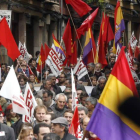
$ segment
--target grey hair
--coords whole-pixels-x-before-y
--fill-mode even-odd
[[[86,101],[90,102],[92,105],[96,106],[97,102],[97,99],[93,97],[87,97]]]
[[[51,73],[51,75],[50,73],[47,77],[47,80],[51,80],[53,76],[54,77],[57,77],[55,75]]]
[[[50,81],[51,83],[51,79],[47,79],[43,81],[43,86],[45,86],[47,81]]]
[[[98,78],[98,82],[102,79],[104,79],[106,82],[106,77],[105,76],[101,76]]]
[[[87,116],[88,112],[88,109],[87,108],[83,106],[79,106],[78,108],[78,112],[79,111],[85,110],[84,111]]]
[[[89,63],[88,66],[90,66],[94,68],[95,67],[94,63]]]
[[[67,103],[67,97],[64,93],[60,93],[56,95],[55,100],[56,102],[60,96],[64,96],[66,100]]]

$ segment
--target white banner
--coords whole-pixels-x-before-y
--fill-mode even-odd
[[[5,17],[9,26],[10,29],[11,21],[11,12],[13,11],[9,10],[0,10],[0,21]]]
[[[138,41],[137,40],[134,34],[134,31],[133,31],[129,42],[132,49],[134,50],[136,46]]]
[[[56,77],[61,74],[62,70],[63,72],[62,64],[55,50],[54,49],[54,45],[53,45],[46,60],[46,63],[50,68],[52,72]]]
[[[78,81],[79,80],[87,74],[88,74],[87,68],[85,66],[81,58],[81,56],[77,64],[74,69],[74,75],[75,73],[78,77]]]
[[[30,54],[29,54],[25,45],[25,44],[24,42],[24,47],[20,41],[19,42],[19,50],[21,54],[25,60],[27,62],[28,62],[30,58]]]
[[[32,120],[33,115],[34,111],[34,110],[37,105],[36,101],[33,95],[28,83],[26,85],[24,96],[25,103],[29,114],[29,116],[25,115],[23,115],[22,120],[24,122],[29,122],[29,124]]]
[[[129,54],[131,53],[126,53],[126,57],[131,71],[133,79],[134,79],[135,83],[140,81],[139,80],[139,79],[136,73],[133,68],[133,64],[131,63],[133,63],[133,59],[131,55]]]

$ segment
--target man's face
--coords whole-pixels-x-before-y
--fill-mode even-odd
[[[101,70],[101,64],[96,64],[95,66],[95,70],[96,72],[100,72]]]
[[[35,78],[34,75],[30,75],[29,79],[31,83],[32,82],[35,82]]]
[[[6,72],[6,66],[4,65],[3,64],[1,68],[2,72]]]
[[[34,67],[36,67],[36,61],[32,60],[31,66],[32,65]]]
[[[70,83],[69,84],[69,80],[66,80],[65,83],[66,88],[71,88],[72,87]]]
[[[84,106],[85,106],[87,97],[83,97],[81,100],[81,104]]]
[[[55,85],[56,81],[56,77],[52,77],[51,80],[51,84],[54,85]]]
[[[36,111],[35,117],[38,122],[43,122],[45,114],[46,114],[46,110],[43,108],[38,108]]]
[[[83,126],[82,124],[83,129],[84,133],[85,131],[90,119],[89,118],[85,118],[83,121]]]
[[[93,72],[94,69],[95,68],[88,65],[87,68],[88,72]]]
[[[79,99],[82,92],[82,90],[77,90],[77,98]]]
[[[63,131],[64,133],[64,128],[60,127],[60,125],[58,124],[52,124],[52,133],[54,133],[58,135],[60,135]]]
[[[97,84],[97,79],[94,77],[93,76],[92,82],[93,86],[96,86]]]
[[[44,114],[44,123],[48,124],[49,126],[51,123],[51,115],[50,114],[46,114],[45,116]]]
[[[64,74],[61,74],[59,77],[59,81],[60,83],[64,83],[66,79],[65,78]]]
[[[80,120],[88,116],[86,115],[84,110],[80,110],[82,111],[78,111],[79,118]]]
[[[51,96],[48,96],[48,93],[44,93],[43,96],[43,102],[47,102],[47,101],[51,100]]]
[[[73,117],[73,113],[67,112],[63,114],[65,115],[64,116],[67,120],[69,125],[70,125]]]
[[[93,105],[90,103],[92,102],[86,101],[86,108],[89,110],[94,109]]]
[[[58,100],[56,102],[57,106],[59,109],[63,109],[66,103],[66,100],[64,96],[59,96]]]
[[[38,135],[35,135],[35,138],[38,140],[43,140],[43,138],[46,134],[51,133],[50,128],[48,127],[41,127],[40,126]]]
[[[46,81],[46,85],[44,87],[45,89],[50,90],[51,88],[51,81]]]
[[[72,109],[72,99],[68,99],[68,104],[67,105],[69,109]]]
[[[99,84],[100,89],[103,89],[105,85],[106,82],[105,79],[100,79]]]

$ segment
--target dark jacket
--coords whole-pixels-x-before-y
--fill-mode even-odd
[[[64,114],[66,110],[65,106],[63,109],[58,109],[56,104],[55,104],[50,107],[54,113],[57,119],[57,117],[63,117]]]
[[[60,140],[79,140],[74,136],[72,135],[67,132],[65,132],[64,137]]]
[[[14,130],[10,127],[4,124],[0,123],[0,132],[4,131],[5,133],[5,135],[4,136],[0,136],[0,140],[15,140]]]
[[[100,89],[99,85],[95,86],[92,90],[91,95],[91,97],[95,97],[95,98],[99,99],[101,94],[103,90],[104,89]]]
[[[53,91],[54,91],[56,95],[60,93],[62,93],[62,91],[60,87],[56,85],[53,86]]]

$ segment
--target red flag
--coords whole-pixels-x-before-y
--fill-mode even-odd
[[[139,50],[138,46],[136,46],[134,54],[134,57],[138,59],[138,55],[140,54],[140,48]]]
[[[72,54],[71,50],[72,44],[72,38],[71,31],[70,20],[68,20],[64,33],[63,32],[63,37],[62,38],[65,44],[66,50],[66,58],[69,59],[70,59],[70,58]]]
[[[77,106],[76,106],[74,114],[72,120],[71,124],[69,128],[69,133],[73,135],[78,138],[78,127],[80,124],[79,123],[79,119],[78,110]]]
[[[109,17],[108,17],[103,13],[101,26],[100,28],[100,32],[98,40],[98,46],[99,50],[98,55],[99,59],[98,57],[99,60],[97,61],[102,64],[102,65],[104,68],[107,64],[106,56],[108,44],[110,40],[111,41],[113,38],[114,40],[114,35],[111,27],[109,21]]]
[[[72,53],[70,61],[70,64],[77,64],[77,48],[76,43],[75,41],[71,48],[71,53]]]
[[[40,73],[41,71],[45,66],[45,54],[44,49],[42,44],[41,46],[40,55],[39,55],[37,69]]]
[[[50,49],[46,43],[45,44],[45,61],[47,59]]]
[[[92,8],[86,4],[86,3],[81,0],[65,0],[66,4],[70,4],[73,8],[78,14],[81,18],[83,16],[86,15],[90,10],[91,12]]]
[[[19,49],[18,51],[18,47],[16,43],[9,27],[5,18],[3,18],[0,23],[0,44],[1,44],[6,48],[8,53],[7,53],[10,58],[14,61],[15,61],[15,60],[20,54]]]
[[[88,25],[89,23],[91,27],[93,23],[96,16],[98,12],[99,8],[97,8],[94,12],[87,17],[82,24],[77,30],[77,34],[78,34],[77,38],[80,38],[82,34],[83,36],[87,30],[88,32]]]

